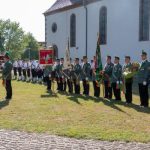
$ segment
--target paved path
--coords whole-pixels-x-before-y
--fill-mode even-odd
[[[150,143],[148,144],[136,143],[114,142],[101,141],[85,140],[80,140],[68,138],[60,137],[56,136],[52,136],[45,134],[32,134],[23,132],[13,131],[0,130],[0,150],[150,150]]]

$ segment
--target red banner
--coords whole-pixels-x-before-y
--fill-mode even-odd
[[[52,50],[40,50],[39,55],[39,57],[40,61],[39,59],[40,64],[45,65],[52,65],[54,60],[53,61],[54,57],[54,51]]]

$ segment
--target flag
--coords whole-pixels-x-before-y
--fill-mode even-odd
[[[67,43],[65,55],[64,60],[64,69],[69,69],[71,67],[70,56],[70,50],[69,39],[68,37],[68,42]]]
[[[99,72],[103,70],[102,61],[101,55],[100,42],[100,37],[98,33],[97,47],[96,50],[96,70]]]
[[[95,65],[96,73],[96,79],[98,82],[99,83],[100,83],[102,79],[102,75],[99,73],[103,70],[102,61],[101,55],[100,42],[100,37],[98,33],[98,37],[96,51],[96,61]]]

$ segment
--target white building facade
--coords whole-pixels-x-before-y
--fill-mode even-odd
[[[70,49],[71,57],[73,58],[77,57],[82,58],[82,56],[87,55],[89,59],[92,59],[95,54],[96,50],[97,37],[97,33],[100,33],[101,43],[101,48],[102,58],[104,62],[106,55],[110,55],[113,57],[117,55],[123,60],[124,56],[127,55],[131,56],[132,60],[139,60],[140,58],[141,51],[145,50],[148,54],[150,58],[150,0],[57,0],[53,6],[49,10],[44,13],[45,17],[45,39],[47,47],[53,45],[56,52],[56,57],[64,57],[65,52],[67,44],[69,37],[70,45]]]

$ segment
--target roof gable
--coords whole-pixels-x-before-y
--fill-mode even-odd
[[[69,10],[67,9],[75,8],[81,6],[83,6],[84,0],[56,0],[56,2],[43,14],[46,15],[47,15],[55,13],[62,11]],[[86,5],[87,4],[100,1],[102,0],[85,0]]]
[[[82,3],[83,0],[58,0],[43,14],[51,13],[58,10],[69,7],[77,5]]]

